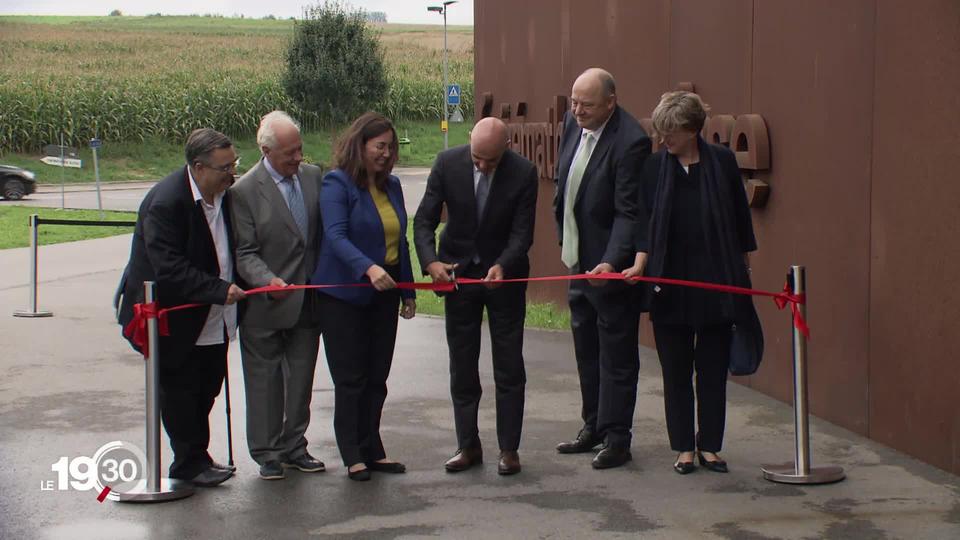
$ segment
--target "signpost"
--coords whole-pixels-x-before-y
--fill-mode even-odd
[[[449,98],[449,88],[447,84],[447,10],[449,5],[457,2],[457,0],[444,0],[441,6],[430,6],[427,8],[429,12],[436,12],[442,14],[444,21],[444,39],[443,62],[443,76],[442,85],[445,95],[442,101],[443,109],[443,114],[441,122],[441,130],[444,135],[444,149],[448,149],[448,144]],[[457,86],[457,98],[459,101],[459,86]]]
[[[71,158],[63,158],[51,156],[46,156],[39,161],[49,165],[70,168],[82,168],[82,160]]]
[[[446,96],[447,94],[447,104],[451,106],[455,106],[460,105],[461,99],[461,88],[459,84],[453,83],[447,85]]]
[[[463,122],[463,115],[460,107],[462,94],[460,84],[453,83],[446,86],[446,97],[447,107],[453,107],[453,111],[449,118],[449,122]]]
[[[63,143],[63,135],[61,132],[59,145],[46,145],[43,149],[45,156],[41,161],[46,164],[61,167],[61,209],[65,209],[65,168],[82,168],[82,163],[76,148],[66,147]]]
[[[102,141],[96,137],[89,140],[89,145],[92,150],[95,172],[95,179],[97,192],[97,196],[99,215],[101,220],[104,219],[104,215],[102,206],[101,189],[98,162],[98,150],[102,145]]]

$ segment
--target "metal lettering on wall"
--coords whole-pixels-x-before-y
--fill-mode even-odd
[[[509,136],[513,150],[521,154],[536,165],[539,178],[552,181],[554,177],[563,119],[568,107],[566,96],[554,96],[553,105],[547,109],[548,122],[526,122],[527,105],[524,101],[517,104],[515,113],[510,104],[504,103],[500,105],[500,111],[496,116],[507,123]],[[481,117],[493,116],[493,94],[488,92],[482,96]]]
[[[750,208],[762,208],[768,200],[770,188],[768,183],[752,177],[756,172],[770,169],[770,141],[765,121],[761,115],[752,113],[737,116],[721,114],[708,117],[700,134],[709,142],[730,147],[734,152],[741,171]],[[497,117],[507,122],[512,148],[535,164],[541,179],[552,181],[556,170],[556,162],[564,116],[568,108],[567,96],[554,96],[552,106],[547,109],[548,122],[526,122],[527,102],[518,102],[514,111],[512,104],[502,103]],[[488,92],[483,94],[481,117],[493,116],[493,94]],[[651,118],[642,118],[639,122],[648,135],[653,133]],[[661,148],[656,137],[652,137],[654,153]]]

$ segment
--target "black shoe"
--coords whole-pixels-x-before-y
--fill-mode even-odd
[[[299,457],[282,462],[281,466],[284,468],[294,468],[304,472],[321,472],[325,471],[325,466],[323,462],[316,459],[308,453],[304,453]]]
[[[556,447],[557,452],[563,454],[583,453],[590,452],[603,441],[592,432],[585,429],[579,432],[577,438],[571,441],[559,443]]]
[[[593,469],[604,469],[618,467],[623,465],[633,458],[628,448],[614,447],[609,446],[602,449],[594,458],[592,462]]]
[[[210,467],[216,469],[232,472],[236,472],[237,469],[235,465],[225,465],[214,461],[215,462],[211,462]]]
[[[386,463],[373,461],[375,462],[367,462],[366,465],[369,470],[377,472],[381,472],[395,474],[401,474],[406,472],[406,467],[402,463],[394,462]]]
[[[279,480],[284,478],[284,470],[279,461],[271,460],[260,466],[259,475],[261,479],[268,480]]]
[[[712,461],[707,460],[699,450],[697,455],[700,465],[711,471],[721,473],[729,473],[727,463],[723,460],[719,459]]]
[[[685,462],[679,461],[680,457],[679,454],[673,466],[674,471],[681,475],[685,475],[693,472],[697,469],[693,461]]]
[[[189,480],[194,485],[200,487],[213,487],[218,485],[230,478],[233,474],[232,472],[208,467],[200,473]]]
[[[355,471],[350,471],[348,467],[348,476],[351,480],[358,481],[370,481],[371,477],[370,469],[366,468]]]

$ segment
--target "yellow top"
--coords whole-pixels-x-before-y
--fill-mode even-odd
[[[392,205],[386,193],[375,186],[371,184],[370,189],[370,193],[376,206],[382,222],[384,231],[386,248],[385,264],[390,265],[394,265],[399,264],[400,224],[397,214]]]

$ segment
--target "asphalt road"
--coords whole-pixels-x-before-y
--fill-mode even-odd
[[[641,371],[634,424],[633,461],[621,469],[598,471],[590,467],[591,454],[560,455],[553,445],[574,436],[580,425],[580,395],[570,332],[526,330],[524,348],[527,378],[520,475],[503,477],[496,474],[497,443],[490,345],[485,330],[479,367],[485,391],[480,408],[480,429],[486,460],[483,466],[458,474],[445,473],[443,464],[456,450],[449,386],[448,355],[443,319],[420,316],[400,324],[381,431],[389,454],[409,467],[406,475],[376,474],[370,483],[349,481],[337,452],[332,426],[333,387],[322,352],[317,365],[308,433],[309,451],[327,464],[328,472],[312,475],[289,470],[284,481],[262,482],[246,448],[244,376],[237,342],[229,347],[236,477],[215,489],[201,489],[188,500],[141,506],[96,500],[97,493],[83,485],[83,461],[111,440],[144,446],[144,360],[121,339],[109,302],[129,252],[130,234],[42,247],[39,306],[55,313],[50,319],[24,319],[9,316],[26,301],[27,248],[0,250],[0,266],[14,274],[0,288],[0,335],[0,538],[62,539],[301,538],[612,539],[735,539],[960,538],[960,479],[835,426],[811,417],[813,463],[843,465],[849,477],[843,483],[819,486],[776,485],[762,478],[759,466],[793,458],[792,408],[740,385],[730,384],[724,456],[732,468],[728,475],[699,470],[683,478],[672,471],[673,458],[664,426],[662,384],[655,352],[641,348]],[[227,461],[223,393],[211,413],[211,452],[218,461]],[[171,458],[165,435],[161,446],[165,465]],[[55,464],[77,463],[75,475]],[[765,364],[789,360],[770,357]]]

